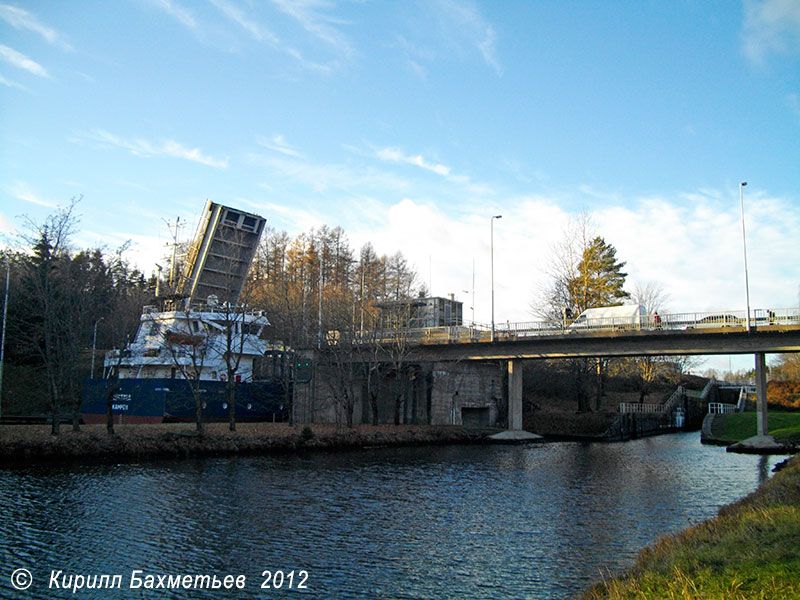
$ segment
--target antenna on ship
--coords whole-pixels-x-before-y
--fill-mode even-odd
[[[183,224],[178,216],[173,224],[172,223],[162,218],[170,230],[172,237],[172,243],[167,245],[172,245],[172,253],[169,278],[169,288],[171,294],[175,294],[176,282],[176,265],[177,261],[178,235],[179,229],[185,225],[185,221]]]

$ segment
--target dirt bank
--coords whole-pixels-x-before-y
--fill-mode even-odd
[[[0,425],[0,464],[11,465],[34,461],[52,462],[63,461],[118,461],[162,458],[264,454],[313,449],[326,450],[383,446],[470,443],[484,443],[487,436],[499,430],[468,428],[457,426],[375,426],[361,425],[354,429],[338,428],[332,425],[295,425],[264,423],[237,423],[237,432],[230,432],[226,423],[206,424],[206,432],[202,438],[197,436],[192,424],[115,425],[116,436],[108,436],[104,425],[84,425],[78,433],[64,426],[59,436],[51,436],[49,425]]]

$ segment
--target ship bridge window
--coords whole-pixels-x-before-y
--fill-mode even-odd
[[[232,210],[227,210],[224,219],[225,223],[230,225],[237,226],[239,222],[240,213]]]
[[[253,232],[255,232],[257,227],[257,219],[253,217],[248,216],[244,216],[241,224],[240,228]]]

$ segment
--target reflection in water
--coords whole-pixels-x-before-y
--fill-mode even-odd
[[[409,448],[304,456],[191,460],[141,464],[0,470],[2,565],[0,598],[20,598],[8,583],[10,570],[23,566],[34,572],[35,582],[25,598],[109,598],[108,590],[49,591],[46,584],[51,568],[69,573],[119,573],[128,576],[133,568],[156,574],[210,573],[247,575],[246,590],[157,592],[164,597],[219,598],[264,598],[260,575],[264,569],[308,570],[309,598],[566,598],[607,572],[630,566],[637,552],[658,537],[715,515],[718,508],[754,490],[781,458],[729,454],[720,448],[700,446],[697,434],[679,434],[615,444],[562,443],[530,446],[444,447]],[[115,590],[114,597],[143,598],[142,590]],[[298,594],[271,590],[270,598]]]

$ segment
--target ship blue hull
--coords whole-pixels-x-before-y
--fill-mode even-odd
[[[183,379],[120,379],[112,397],[112,413],[115,423],[151,423],[195,421],[195,400],[188,382]],[[236,421],[285,421],[288,417],[286,395],[283,385],[278,381],[242,383],[236,385]],[[107,400],[111,382],[107,379],[89,379],[84,381],[81,413],[85,423],[105,423],[107,416]],[[199,387],[204,406],[203,421],[225,421],[230,418],[225,383],[218,381],[201,381]]]

